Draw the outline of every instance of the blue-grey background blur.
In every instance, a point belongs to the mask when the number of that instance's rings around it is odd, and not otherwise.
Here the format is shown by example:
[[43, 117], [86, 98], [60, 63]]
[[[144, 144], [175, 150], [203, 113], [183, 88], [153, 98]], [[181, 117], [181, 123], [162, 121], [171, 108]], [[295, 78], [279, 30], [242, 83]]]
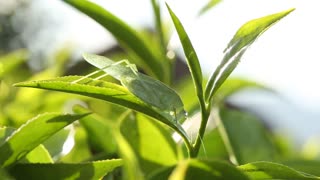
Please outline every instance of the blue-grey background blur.
[[[269, 119], [267, 124], [277, 132], [285, 134], [292, 138], [296, 144], [304, 144], [311, 139], [316, 143], [320, 143], [320, 109], [319, 60], [320, 25], [318, 19], [320, 11], [316, 9], [320, 4], [317, 0], [300, 1], [296, 0], [262, 0], [258, 1], [252, 0], [225, 0], [202, 16], [198, 17], [199, 9], [207, 2], [203, 0], [199, 1], [167, 0], [181, 19], [198, 53], [203, 68], [208, 77], [218, 63], [222, 56], [222, 51], [237, 29], [246, 21], [283, 10], [295, 7], [297, 10], [266, 32], [246, 53], [237, 69], [232, 75], [243, 77], [260, 82], [278, 91], [281, 96], [275, 96], [269, 92], [245, 91], [241, 92], [231, 97], [229, 100]], [[86, 52], [97, 53], [107, 49], [116, 44], [115, 39], [105, 30], [89, 18], [65, 4], [59, 0], [0, 0], [0, 50], [4, 53], [21, 48], [27, 48], [31, 53], [31, 57], [28, 63], [35, 71], [49, 66], [53, 62], [44, 61], [61, 47], [72, 47], [72, 56], [74, 61], [79, 60], [81, 53]], [[146, 0], [131, 1], [127, 0], [94, 0], [131, 25], [141, 29], [145, 28], [153, 29], [153, 20], [150, 2]], [[181, 52], [180, 42], [174, 33], [169, 46]], [[163, 17], [168, 20], [168, 13], [163, 10]]]

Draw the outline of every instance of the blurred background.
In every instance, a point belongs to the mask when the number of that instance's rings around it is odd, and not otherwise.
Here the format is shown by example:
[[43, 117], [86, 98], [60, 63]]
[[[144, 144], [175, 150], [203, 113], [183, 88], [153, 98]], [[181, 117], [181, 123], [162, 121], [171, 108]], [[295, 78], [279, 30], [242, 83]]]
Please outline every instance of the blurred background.
[[[278, 133], [288, 135], [296, 145], [305, 144], [310, 141], [314, 144], [320, 144], [320, 87], [318, 77], [320, 78], [318, 46], [320, 39], [320, 27], [318, 19], [320, 12], [317, 8], [320, 4], [317, 0], [300, 1], [296, 0], [262, 0], [258, 1], [250, 0], [233, 1], [229, 0], [224, 0], [208, 11], [199, 16], [199, 12], [208, 1], [197, 1], [169, 0], [167, 1], [182, 21], [192, 41], [197, 52], [206, 76], [210, 75], [222, 58], [223, 50], [238, 28], [247, 21], [294, 7], [295, 11], [265, 33], [247, 52], [242, 59], [242, 61], [232, 76], [245, 78], [261, 83], [277, 92], [250, 90], [245, 90], [231, 96], [228, 101], [260, 116], [268, 126]], [[71, 60], [65, 65], [71, 69], [70, 74], [76, 74], [77, 69], [81, 68], [81, 53], [86, 52], [104, 54], [104, 52], [118, 50], [116, 40], [103, 28], [88, 17], [59, 0], [0, 0], [0, 54], [6, 54], [15, 50], [25, 48], [30, 52], [27, 64], [34, 72], [50, 67], [55, 61], [53, 54], [62, 49], [68, 49]], [[154, 32], [152, 8], [149, 0], [130, 1], [108, 0], [94, 0], [99, 4], [135, 28]], [[184, 58], [177, 35], [173, 33], [169, 44], [170, 48], [178, 52], [177, 56]], [[162, 7], [164, 20], [170, 23], [166, 9]], [[181, 68], [185, 68], [182, 63]]]

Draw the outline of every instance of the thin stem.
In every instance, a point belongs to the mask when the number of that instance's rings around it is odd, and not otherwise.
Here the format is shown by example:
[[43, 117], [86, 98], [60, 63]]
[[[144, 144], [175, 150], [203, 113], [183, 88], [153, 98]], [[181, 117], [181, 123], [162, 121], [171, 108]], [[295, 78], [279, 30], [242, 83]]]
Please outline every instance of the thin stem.
[[210, 105], [206, 105], [204, 101], [200, 100], [201, 116], [201, 122], [198, 134], [194, 145], [193, 146], [193, 150], [191, 156], [192, 157], [196, 157], [198, 155], [201, 144], [201, 142], [203, 138], [210, 113]]

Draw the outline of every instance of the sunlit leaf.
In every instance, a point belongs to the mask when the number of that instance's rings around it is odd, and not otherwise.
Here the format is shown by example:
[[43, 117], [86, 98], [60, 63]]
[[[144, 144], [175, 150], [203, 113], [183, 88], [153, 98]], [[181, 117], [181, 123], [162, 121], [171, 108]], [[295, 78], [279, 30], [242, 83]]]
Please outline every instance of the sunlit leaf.
[[233, 38], [229, 43], [225, 50], [225, 54], [222, 61], [212, 75], [207, 83], [205, 91], [205, 97], [207, 102], [211, 102], [212, 98], [215, 93], [231, 73], [235, 69], [241, 58], [247, 49], [260, 35], [277, 22], [295, 9], [289, 9], [289, 10], [252, 20], [244, 24], [236, 33]]
[[141, 168], [146, 175], [159, 168], [173, 165], [178, 162], [177, 144], [173, 141], [171, 133], [169, 132], [160, 125], [145, 116], [141, 114], [136, 114], [135, 120], [130, 119], [126, 119], [122, 122], [121, 127], [121, 131], [123, 135], [134, 151], [139, 161]]
[[11, 168], [9, 172], [14, 178], [19, 179], [43, 179], [47, 180], [68, 179], [86, 180], [91, 179], [100, 179], [108, 173], [112, 171], [116, 168], [122, 166], [123, 162], [121, 159], [114, 159], [112, 160], [107, 160], [91, 162], [81, 163], [68, 163], [46, 164], [42, 163], [32, 164], [18, 164]]
[[183, 26], [178, 18], [170, 8], [168, 4], [166, 4], [172, 20], [174, 24], [184, 50], [185, 55], [187, 60], [187, 63], [193, 79], [196, 91], [198, 97], [202, 99], [203, 95], [202, 84], [203, 77], [202, 79], [202, 73], [198, 57], [197, 56], [195, 49], [194, 49], [190, 40]]
[[59, 91], [82, 95], [99, 99], [106, 101], [126, 107], [145, 114], [158, 120], [166, 124], [175, 130], [187, 141], [188, 137], [183, 129], [179, 123], [176, 123], [174, 117], [168, 114], [168, 112], [163, 112], [156, 109], [145, 103], [138, 98], [132, 94], [125, 88], [119, 85], [99, 80], [94, 80], [90, 78], [83, 78], [82, 82], [72, 83], [82, 77], [76, 76], [68, 76], [66, 77], [62, 77], [49, 80], [35, 81], [17, 83], [15, 86], [22, 87], [30, 87], [44, 89]]
[[205, 13], [209, 10], [211, 9], [221, 2], [223, 1], [221, 0], [209, 0], [205, 6], [201, 8], [201, 9], [199, 13], [199, 15], [203, 15]]
[[220, 131], [221, 136], [230, 155], [231, 160], [235, 160], [235, 163], [244, 164], [249, 162], [265, 160], [274, 160], [277, 154], [275, 146], [269, 138], [264, 127], [254, 115], [248, 113], [229, 109], [223, 108], [220, 112], [220, 119], [217, 114], [216, 120], [219, 122], [218, 127]]
[[28, 52], [25, 50], [18, 50], [8, 54], [0, 57], [0, 79], [8, 73], [13, 71], [16, 67], [24, 62], [28, 57]]
[[18, 129], [9, 137], [5, 141], [0, 147], [0, 161], [1, 167], [5, 167], [10, 165], [14, 163], [18, 160], [22, 158], [29, 152], [40, 144], [49, 137], [74, 121], [83, 117], [88, 114], [73, 115], [65, 114], [67, 115], [62, 115], [58, 113], [45, 113], [34, 118], [30, 120], [25, 124]]
[[160, 7], [159, 0], [151, 0], [151, 2], [153, 10], [154, 15], [155, 27], [156, 27], [159, 39], [159, 42], [162, 54], [165, 56], [166, 54], [166, 45], [164, 37], [164, 33], [162, 27], [161, 11]]
[[250, 179], [246, 176], [240, 171], [235, 167], [227, 163], [220, 161], [198, 160], [194, 159], [191, 159], [180, 162], [178, 165], [172, 173], [169, 178], [171, 180], [184, 180], [205, 179], [211, 179], [230, 180], [234, 179], [235, 180], [246, 180]]
[[105, 9], [89, 1], [85, 0], [64, 0], [64, 1], [92, 18], [99, 23], [109, 31], [118, 41], [124, 48], [128, 48], [129, 50], [134, 52], [141, 60], [138, 65], [142, 66], [147, 73], [154, 76], [159, 79], [163, 81], [164, 79], [166, 82], [166, 74], [161, 65], [149, 48], [146, 44], [134, 29], [128, 25], [123, 21], [109, 12]]
[[47, 149], [41, 144], [28, 153], [20, 162], [37, 163], [53, 163], [53, 161]]
[[268, 162], [256, 162], [247, 164], [238, 167], [241, 170], [251, 178], [254, 179], [261, 179], [265, 180], [278, 179], [288, 180], [299, 179], [309, 179], [307, 180], [316, 179], [320, 179], [320, 178], [312, 175], [307, 174], [303, 172], [298, 171], [287, 166], [280, 164]]

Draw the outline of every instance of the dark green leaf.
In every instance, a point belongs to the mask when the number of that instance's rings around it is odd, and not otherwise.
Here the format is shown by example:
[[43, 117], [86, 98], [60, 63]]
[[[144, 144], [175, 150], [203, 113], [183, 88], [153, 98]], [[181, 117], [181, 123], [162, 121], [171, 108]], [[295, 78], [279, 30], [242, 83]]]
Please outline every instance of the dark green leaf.
[[236, 180], [247, 180], [250, 179], [246, 176], [240, 171], [235, 167], [227, 163], [220, 161], [199, 160], [193, 159], [188, 159], [190, 160], [181, 161], [176, 168], [170, 176], [169, 180], [186, 180], [203, 179]]
[[319, 177], [314, 176], [303, 173], [284, 165], [270, 162], [256, 162], [247, 164], [238, 167], [241, 170], [251, 178], [254, 179], [258, 179], [269, 180], [273, 179], [292, 180], [296, 180], [309, 179], [307, 180], [316, 179], [320, 179]]
[[192, 76], [197, 94], [198, 97], [202, 99], [203, 97], [202, 86], [202, 82], [203, 78], [202, 77], [202, 73], [198, 58], [196, 52], [193, 47], [191, 42], [183, 26], [178, 18], [170, 8], [167, 3], [166, 4], [172, 20], [174, 24], [184, 50], [184, 51], [187, 61], [188, 66]]
[[207, 130], [205, 136], [204, 136], [202, 145], [198, 155], [198, 158], [218, 159], [221, 159], [228, 160], [229, 156], [223, 141], [219, 132], [217, 128], [214, 129], [210, 131]]
[[320, 177], [320, 161], [318, 160], [289, 160], [291, 161], [287, 161], [281, 162], [281, 163], [295, 169], [296, 170], [307, 173], [318, 176]]
[[211, 102], [213, 96], [222, 84], [235, 68], [240, 61], [242, 56], [250, 45], [264, 32], [278, 21], [287, 15], [295, 9], [291, 9], [286, 11], [285, 11], [260, 18], [252, 20], [244, 24], [237, 32], [229, 43], [225, 50], [225, 54], [222, 61], [210, 78], [206, 86], [205, 93], [205, 97], [207, 102]]
[[121, 117], [119, 119], [119, 126], [116, 126], [113, 131], [113, 134], [116, 140], [118, 146], [118, 150], [121, 157], [124, 161], [124, 174], [123, 179], [133, 180], [140, 179], [138, 180], [143, 180], [144, 176], [143, 172], [140, 167], [138, 158], [135, 153], [129, 142], [127, 141], [120, 131], [120, 126], [122, 121], [127, 121], [125, 120], [129, 119], [133, 120], [130, 111], [126, 111], [128, 112], [123, 113]]
[[112, 171], [116, 168], [121, 166], [124, 162], [120, 159], [115, 159], [111, 160], [107, 160], [91, 162], [83, 163], [76, 163], [70, 164], [66, 163], [48, 164], [18, 164], [11, 168], [9, 172], [12, 176], [18, 180], [21, 179], [37, 179], [46, 180], [69, 179], [86, 180], [90, 179], [94, 180], [99, 179], [106, 175], [108, 173]]
[[38, 116], [30, 120], [13, 133], [10, 137], [8, 137], [4, 143], [0, 147], [0, 161], [1, 167], [5, 167], [10, 165], [14, 163], [18, 160], [22, 158], [29, 152], [40, 144], [55, 133], [57, 132], [74, 121], [83, 117], [88, 114], [74, 115], [62, 115], [58, 113], [47, 113]]
[[105, 9], [89, 1], [85, 0], [66, 0], [64, 1], [92, 18], [106, 28], [118, 41], [121, 45], [129, 50], [134, 52], [142, 61], [138, 65], [142, 66], [149, 74], [163, 81], [166, 81], [166, 74], [161, 65], [149, 48], [138, 34], [137, 32], [124, 22], [109, 12]]
[[[90, 115], [85, 117], [80, 120], [79, 121], [83, 127], [84, 127], [88, 134], [88, 138], [91, 143], [92, 143], [93, 147], [97, 148], [98, 150], [102, 150], [106, 153], [114, 153], [116, 150], [116, 143], [113, 137], [112, 133], [112, 129], [113, 127], [111, 123], [116, 123], [114, 122], [109, 122], [112, 121], [107, 119], [97, 115], [98, 114], [92, 114]], [[88, 110], [80, 106], [76, 106], [72, 109], [77, 113], [83, 113], [88, 112]]]
[[[230, 158], [235, 160], [235, 164], [236, 163], [242, 164], [254, 161], [265, 160], [274, 160], [277, 154], [275, 146], [269, 138], [263, 126], [256, 117], [251, 114], [244, 112], [223, 108], [220, 112], [220, 121], [218, 125], [222, 138], [230, 155]], [[219, 117], [215, 118], [219, 121]]]
[[71, 83], [83, 77], [75, 76], [69, 76], [48, 80], [36, 81], [24, 82], [16, 84], [14, 86], [25, 87], [31, 87], [36, 88], [53, 90], [65, 92], [82, 95], [99, 99], [103, 100], [126, 107], [145, 114], [158, 120], [166, 124], [175, 130], [186, 140], [188, 139], [185, 132], [179, 123], [176, 123], [174, 118], [167, 112], [163, 112], [156, 109], [145, 103], [138, 98], [132, 94], [125, 88], [121, 86], [116, 84], [98, 80], [94, 80], [90, 78], [84, 78], [81, 82], [75, 83]]

